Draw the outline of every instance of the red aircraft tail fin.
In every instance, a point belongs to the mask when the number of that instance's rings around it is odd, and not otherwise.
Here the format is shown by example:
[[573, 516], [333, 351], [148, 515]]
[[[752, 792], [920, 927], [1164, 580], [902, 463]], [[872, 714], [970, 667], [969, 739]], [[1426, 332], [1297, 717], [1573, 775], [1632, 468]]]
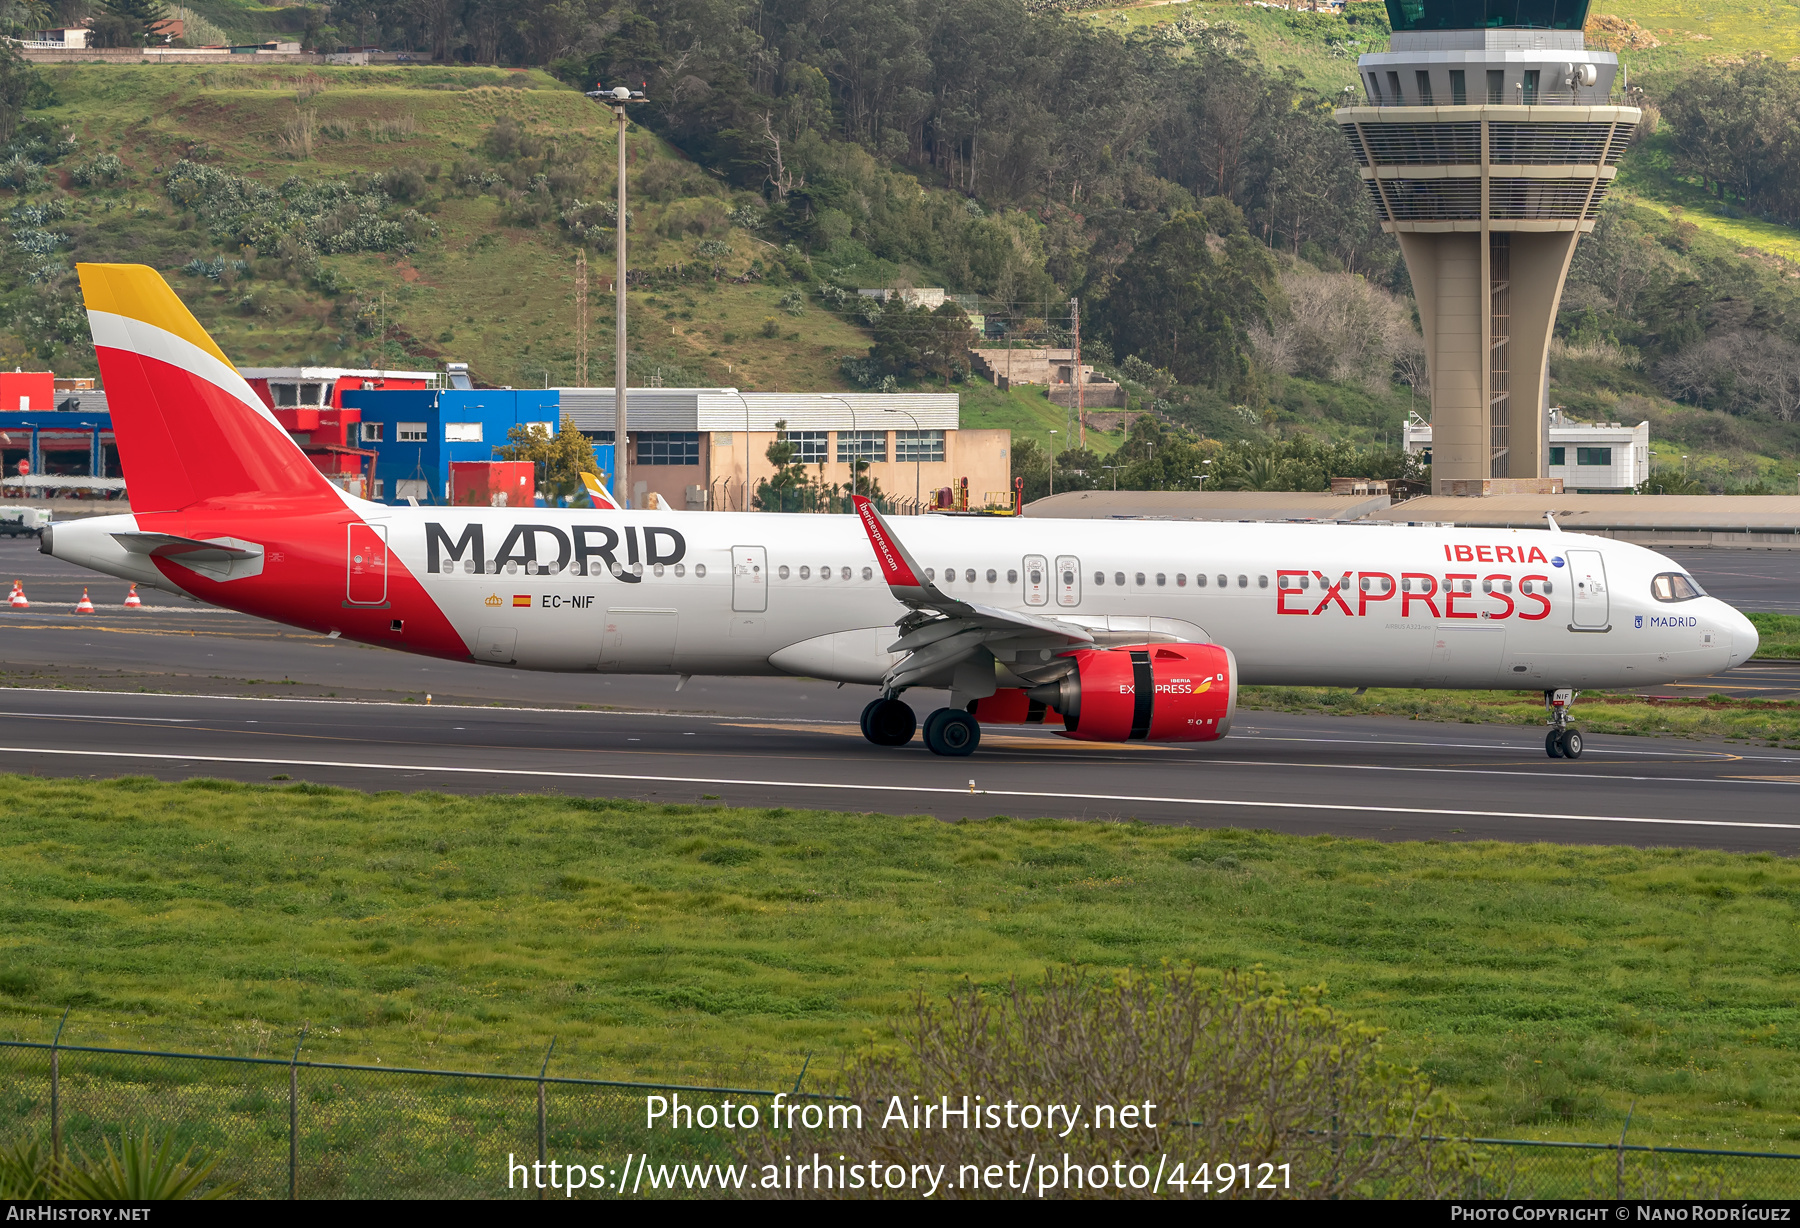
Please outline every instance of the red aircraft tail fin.
[[115, 436], [135, 512], [175, 511], [205, 501], [241, 496], [258, 496], [287, 504], [313, 502], [342, 508], [348, 496], [322, 476], [158, 273], [145, 265], [85, 264], [77, 265]]

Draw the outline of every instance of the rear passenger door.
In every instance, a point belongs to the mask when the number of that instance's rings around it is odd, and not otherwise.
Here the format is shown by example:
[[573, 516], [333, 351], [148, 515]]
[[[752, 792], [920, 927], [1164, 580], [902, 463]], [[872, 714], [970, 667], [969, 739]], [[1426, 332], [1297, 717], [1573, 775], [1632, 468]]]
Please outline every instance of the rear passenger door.
[[1081, 565], [1077, 556], [1058, 556], [1056, 560], [1056, 583], [1057, 605], [1061, 607], [1071, 607], [1079, 605], [1081, 598]]

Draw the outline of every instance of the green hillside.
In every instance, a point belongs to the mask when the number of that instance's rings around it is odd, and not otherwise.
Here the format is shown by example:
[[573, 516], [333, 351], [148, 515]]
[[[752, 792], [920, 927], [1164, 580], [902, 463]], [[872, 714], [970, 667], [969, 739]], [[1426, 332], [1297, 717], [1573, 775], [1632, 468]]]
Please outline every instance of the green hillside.
[[[461, 358], [489, 382], [519, 386], [574, 382], [577, 242], [568, 225], [535, 217], [505, 191], [503, 174], [571, 177], [589, 201], [609, 198], [616, 150], [610, 113], [542, 73], [412, 69], [318, 69], [81, 66], [45, 71], [57, 99], [42, 119], [70, 130], [80, 149], [56, 170], [62, 191], [50, 196], [67, 214], [44, 224], [68, 235], [71, 260], [148, 262], [164, 271], [228, 354], [249, 365], [298, 362], [372, 366], [386, 364]], [[681, 265], [708, 271], [672, 288], [632, 293], [633, 379], [759, 387], [841, 387], [837, 356], [867, 349], [866, 337], [827, 313], [781, 311], [782, 275], [741, 282], [750, 269], [776, 265], [773, 247], [729, 224], [735, 198], [639, 128], [630, 138], [634, 269]], [[377, 174], [393, 201], [371, 215], [398, 221], [408, 234], [388, 250], [345, 251], [318, 262], [284, 241], [279, 230], [306, 224], [306, 209], [290, 210], [253, 251], [225, 240], [209, 222], [205, 196], [186, 209], [168, 190], [169, 175], [182, 161], [275, 187], [291, 180], [348, 182]], [[611, 380], [611, 230], [589, 243], [591, 381]], [[72, 166], [110, 153], [124, 164], [114, 183], [82, 185]], [[489, 139], [500, 124], [513, 130], [509, 149]], [[192, 262], [225, 261], [225, 269], [185, 271]], [[760, 335], [773, 320], [779, 336]]]
[[[229, 353], [244, 363], [424, 366], [464, 359], [485, 382], [518, 386], [577, 383], [577, 254], [588, 257], [588, 383], [612, 381], [612, 118], [568, 83], [642, 78], [652, 97], [630, 139], [631, 381], [824, 390], [858, 387], [960, 388], [966, 426], [1003, 426], [1048, 451], [1068, 447], [1067, 414], [1036, 391], [965, 382], [969, 362], [924, 313], [888, 312], [853, 293], [865, 286], [945, 286], [1022, 344], [1067, 344], [1068, 300], [1082, 301], [1084, 352], [1169, 425], [1247, 447], [1300, 438], [1331, 446], [1392, 448], [1406, 414], [1423, 403], [1410, 284], [1393, 239], [1380, 233], [1330, 114], [1364, 53], [1387, 46], [1385, 9], [1363, 0], [1341, 16], [1195, 0], [1045, 16], [1006, 0], [926, 0], [931, 21], [888, 23], [866, 62], [840, 60], [859, 27], [899, 13], [896, 0], [862, 0], [834, 26], [777, 0], [760, 26], [724, 0], [632, 0], [643, 20], [584, 43], [545, 9], [545, 41], [504, 36], [497, 58], [517, 67], [41, 66], [0, 106], [0, 363], [91, 370], [73, 262], [143, 260], [164, 271]], [[1780, 194], [1695, 155], [1713, 118], [1678, 109], [1684, 70], [1715, 73], [1739, 102], [1788, 87], [1750, 78], [1794, 36], [1784, 12], [1734, 2], [1703, 13], [1632, 5], [1594, 18], [1593, 37], [1620, 45], [1651, 106], [1600, 229], [1579, 248], [1551, 371], [1553, 396], [1585, 416], [1651, 420], [1659, 448], [1711, 490], [1791, 489], [1800, 454], [1799, 414], [1777, 368], [1800, 348], [1800, 236]], [[312, 46], [351, 41], [350, 11], [203, 0], [191, 10], [238, 37], [300, 30]], [[371, 9], [366, 37], [400, 49], [429, 41], [410, 7], [386, 0]], [[1098, 462], [1123, 440], [1096, 432], [1056, 485], [1112, 482]], [[795, 50], [780, 70], [689, 33], [725, 22], [745, 44]], [[480, 28], [464, 15], [448, 31], [453, 59], [480, 51]], [[1786, 102], [1750, 113], [1779, 136]], [[902, 111], [870, 112], [870, 98], [905, 95]]]

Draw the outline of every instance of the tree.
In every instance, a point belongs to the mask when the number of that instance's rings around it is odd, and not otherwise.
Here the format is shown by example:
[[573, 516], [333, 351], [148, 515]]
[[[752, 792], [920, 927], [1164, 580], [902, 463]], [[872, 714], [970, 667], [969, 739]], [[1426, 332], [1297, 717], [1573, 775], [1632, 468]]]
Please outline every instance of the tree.
[[585, 488], [580, 476], [583, 472], [598, 473], [599, 465], [591, 440], [578, 429], [572, 417], [564, 416], [557, 432], [551, 433], [544, 423], [536, 422], [514, 426], [508, 433], [508, 444], [495, 449], [496, 454], [506, 460], [534, 462], [536, 468], [536, 478], [539, 489], [552, 499], [575, 495]]
[[941, 379], [947, 386], [952, 378], [962, 380], [972, 368], [968, 345], [972, 334], [968, 316], [958, 304], [947, 301], [934, 310], [922, 307], [911, 308], [892, 300], [873, 323], [870, 357], [887, 373], [910, 379]]
[[159, 0], [102, 0], [102, 13], [95, 18], [92, 27], [96, 39], [102, 46], [145, 46], [151, 41], [153, 28], [169, 18], [168, 8]]
[[788, 511], [804, 511], [810, 490], [810, 482], [805, 463], [798, 459], [799, 445], [789, 439], [786, 419], [776, 422], [776, 436], [765, 451], [765, 457], [775, 469], [774, 476], [759, 481], [755, 504], [763, 510]]
[[1266, 252], [1244, 231], [1240, 213], [1224, 201], [1206, 211], [1181, 211], [1126, 260], [1099, 311], [1102, 334], [1116, 353], [1134, 354], [1153, 366], [1168, 369], [1181, 383], [1231, 389], [1243, 386], [1248, 380], [1248, 330], [1253, 324], [1267, 324], [1274, 268]]
[[35, 92], [36, 76], [33, 66], [23, 58], [11, 42], [0, 40], [0, 147], [11, 141]]
[[1721, 200], [1732, 200], [1789, 224], [1800, 218], [1800, 132], [1796, 132], [1796, 119], [1800, 114], [1800, 80], [1785, 66], [1763, 55], [1730, 69], [1710, 68], [1690, 75], [1670, 90], [1662, 104], [1662, 114], [1671, 126], [1676, 169], [1695, 176]]

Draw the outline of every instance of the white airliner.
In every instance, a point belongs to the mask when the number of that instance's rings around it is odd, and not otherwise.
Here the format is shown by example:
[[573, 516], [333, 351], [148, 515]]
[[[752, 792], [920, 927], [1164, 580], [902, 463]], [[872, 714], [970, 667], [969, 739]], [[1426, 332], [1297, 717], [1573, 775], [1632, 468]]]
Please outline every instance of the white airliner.
[[1578, 758], [1582, 742], [1568, 711], [1577, 689], [1643, 686], [1716, 673], [1748, 659], [1759, 644], [1755, 627], [1664, 556], [1634, 545], [1574, 533], [1369, 525], [1215, 524], [922, 517], [889, 524], [863, 499], [857, 517], [622, 510], [394, 507], [357, 500], [320, 475], [156, 272], [144, 266], [82, 264], [80, 274], [134, 513], [51, 525], [41, 541], [45, 553], [124, 579], [318, 632], [442, 658], [542, 671], [807, 676], [877, 688], [862, 720], [869, 741], [896, 747], [913, 739], [916, 717], [902, 697], [911, 688], [949, 689], [951, 700], [924, 720], [924, 743], [941, 756], [972, 753], [984, 724], [1051, 723], [1082, 740], [1212, 741], [1227, 733], [1240, 684], [1517, 689], [1545, 694], [1549, 756]]

